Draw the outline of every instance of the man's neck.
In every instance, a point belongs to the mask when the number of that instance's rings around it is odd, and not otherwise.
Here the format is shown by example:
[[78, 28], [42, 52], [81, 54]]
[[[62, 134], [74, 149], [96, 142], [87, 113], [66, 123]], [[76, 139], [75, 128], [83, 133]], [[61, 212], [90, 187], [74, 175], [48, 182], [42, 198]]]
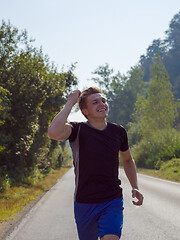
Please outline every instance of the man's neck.
[[99, 130], [104, 130], [106, 128], [107, 124], [106, 119], [100, 120], [100, 121], [89, 119], [88, 120], [89, 124], [95, 128]]

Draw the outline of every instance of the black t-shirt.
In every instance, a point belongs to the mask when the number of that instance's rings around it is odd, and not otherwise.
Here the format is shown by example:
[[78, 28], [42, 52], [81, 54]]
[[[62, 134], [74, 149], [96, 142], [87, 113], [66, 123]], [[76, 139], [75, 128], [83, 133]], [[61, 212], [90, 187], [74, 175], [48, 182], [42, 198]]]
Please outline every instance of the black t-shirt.
[[122, 190], [120, 186], [121, 182], [118, 178], [119, 158], [118, 159], [119, 151], [125, 151], [129, 149], [126, 130], [120, 125], [108, 122], [106, 128], [103, 130], [99, 130], [93, 127], [87, 122], [71, 122], [72, 132], [69, 138], [70, 145], [72, 149], [73, 155], [73, 161], [75, 169], [75, 183], [76, 187], [74, 196], [76, 201], [80, 203], [98, 203], [108, 201], [118, 197], [122, 197]]

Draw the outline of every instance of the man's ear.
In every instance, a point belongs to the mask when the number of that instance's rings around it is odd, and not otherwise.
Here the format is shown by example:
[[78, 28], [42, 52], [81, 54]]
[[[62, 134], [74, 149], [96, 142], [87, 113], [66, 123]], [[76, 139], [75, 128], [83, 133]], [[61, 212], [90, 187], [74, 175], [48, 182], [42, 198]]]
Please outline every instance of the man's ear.
[[82, 113], [87, 116], [88, 112], [87, 109], [82, 109]]

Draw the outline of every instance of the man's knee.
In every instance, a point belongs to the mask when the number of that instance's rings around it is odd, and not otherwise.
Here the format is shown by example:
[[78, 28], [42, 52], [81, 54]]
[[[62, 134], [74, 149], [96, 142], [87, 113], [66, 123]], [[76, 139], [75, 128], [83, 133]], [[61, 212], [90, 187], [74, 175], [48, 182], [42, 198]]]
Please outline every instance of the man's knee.
[[119, 240], [120, 239], [117, 235], [109, 234], [108, 235], [104, 235], [101, 239], [102, 240]]

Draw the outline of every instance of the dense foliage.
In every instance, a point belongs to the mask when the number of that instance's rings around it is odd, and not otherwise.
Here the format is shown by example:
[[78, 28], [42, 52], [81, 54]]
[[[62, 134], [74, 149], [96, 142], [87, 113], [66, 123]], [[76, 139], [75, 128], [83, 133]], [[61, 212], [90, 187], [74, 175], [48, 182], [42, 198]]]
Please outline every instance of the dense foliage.
[[110, 110], [108, 120], [122, 124], [128, 131], [129, 142], [138, 167], [155, 168], [160, 168], [161, 164], [176, 157], [176, 161], [180, 161], [180, 137], [179, 133], [180, 119], [180, 104], [179, 100], [180, 96], [180, 11], [170, 22], [169, 28], [166, 32], [166, 39], [162, 40], [158, 39], [153, 41], [152, 45], [148, 47], [146, 55], [141, 56], [139, 64], [135, 66], [124, 76], [119, 72], [115, 74], [113, 69], [110, 68], [108, 64], [98, 67], [93, 73], [95, 76], [91, 79], [96, 82], [106, 95]]
[[50, 122], [57, 112], [58, 112], [65, 102], [67, 94], [71, 91], [72, 86], [77, 84], [77, 80], [73, 73], [74, 66], [72, 66], [65, 72], [59, 73], [53, 63], [50, 63], [48, 56], [43, 54], [42, 49], [35, 48], [32, 44], [33, 40], [29, 39], [26, 31], [20, 31], [9, 23], [2, 22], [0, 29], [0, 170], [1, 174], [0, 178], [6, 181], [8, 177], [16, 181], [27, 181], [28, 176], [40, 175], [40, 172], [48, 172], [51, 168], [60, 167], [65, 156], [63, 151], [67, 152], [66, 145], [51, 141], [47, 135], [47, 129]]

